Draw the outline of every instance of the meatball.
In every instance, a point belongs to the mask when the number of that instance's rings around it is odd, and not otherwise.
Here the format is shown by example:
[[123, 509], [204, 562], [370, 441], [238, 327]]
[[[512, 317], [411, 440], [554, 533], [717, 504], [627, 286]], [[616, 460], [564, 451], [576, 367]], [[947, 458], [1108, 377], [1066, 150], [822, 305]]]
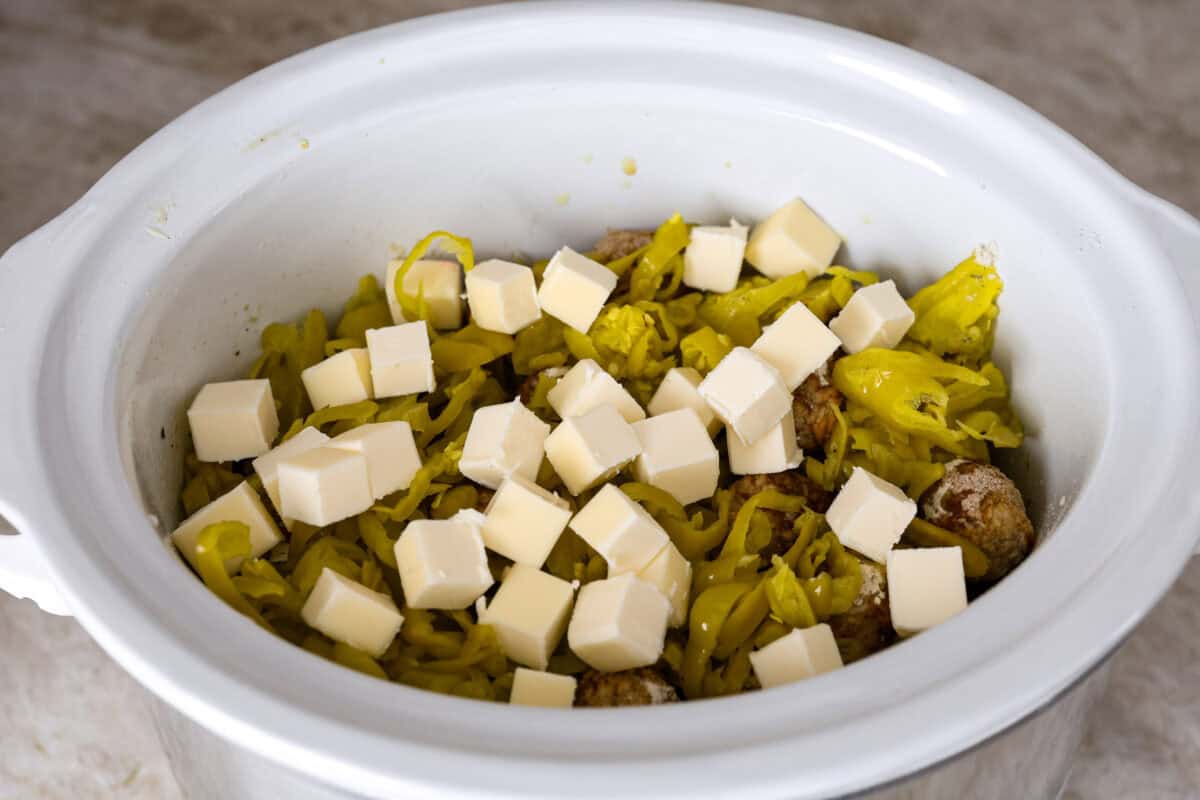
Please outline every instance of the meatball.
[[843, 660], [847, 663], [860, 659], [883, 649], [895, 641], [896, 635], [891, 622], [886, 576], [882, 565], [861, 561], [862, 585], [851, 608], [847, 612], [830, 618], [828, 622], [837, 641]]
[[[823, 513], [827, 510], [832, 499], [832, 494], [807, 477], [802, 470], [795, 469], [773, 474], [754, 474], [741, 477], [730, 486], [732, 492], [731, 505], [731, 514], [736, 515], [744, 503], [759, 492], [770, 489], [789, 495], [802, 497], [810, 509]], [[766, 514], [771, 524], [773, 533], [770, 543], [761, 551], [764, 556], [783, 554], [795, 541], [796, 535], [792, 526], [797, 514], [764, 509], [762, 513]]]
[[486, 512], [487, 507], [495, 493], [493, 490], [482, 486], [476, 486], [477, 498], [473, 508], [481, 513]]
[[601, 263], [608, 263], [628, 255], [633, 252], [650, 244], [654, 235], [652, 231], [624, 230], [609, 230], [593, 247], [595, 258]]
[[795, 391], [793, 397], [793, 412], [798, 446], [805, 450], [823, 448], [833, 433], [837, 422], [833, 408], [843, 409], [845, 404], [845, 396], [828, 380], [834, 359], [832, 359], [807, 378]]
[[1012, 481], [993, 465], [960, 459], [946, 463], [944, 477], [928, 489], [921, 497], [922, 516], [931, 523], [962, 536], [982, 549], [990, 561], [985, 580], [994, 581], [1006, 575], [1028, 556], [1035, 542], [1035, 530], [1026, 512], [1022, 496]]
[[677, 702], [679, 697], [675, 687], [669, 683], [657, 669], [649, 666], [617, 672], [607, 673], [591, 670], [584, 673], [579, 680], [575, 698], [575, 706], [602, 707], [649, 705]]

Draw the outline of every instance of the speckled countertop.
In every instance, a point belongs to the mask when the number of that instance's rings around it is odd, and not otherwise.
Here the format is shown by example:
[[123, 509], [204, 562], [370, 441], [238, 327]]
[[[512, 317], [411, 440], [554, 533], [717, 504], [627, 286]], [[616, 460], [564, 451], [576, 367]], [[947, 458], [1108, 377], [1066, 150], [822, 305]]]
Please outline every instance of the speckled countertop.
[[[65, 207], [126, 152], [182, 111], [231, 82], [286, 55], [347, 33], [416, 15], [473, 4], [451, 0], [345, 0], [335, 3], [287, 3], [275, 0], [3, 0], [0, 14], [0, 251]], [[1200, 0], [966, 0], [936, 4], [925, 0], [779, 0], [754, 4], [812, 16], [900, 42], [967, 69], [1030, 104], [1077, 136], [1134, 180], [1193, 213], [1200, 212]], [[145, 694], [70, 620], [42, 615], [31, 603], [0, 596], [0, 800], [23, 798], [175, 798], [179, 796], [145, 708]], [[1200, 798], [1200, 559], [1195, 559], [1172, 591], [1118, 655], [1107, 695], [1095, 710], [1066, 794], [1070, 798]]]

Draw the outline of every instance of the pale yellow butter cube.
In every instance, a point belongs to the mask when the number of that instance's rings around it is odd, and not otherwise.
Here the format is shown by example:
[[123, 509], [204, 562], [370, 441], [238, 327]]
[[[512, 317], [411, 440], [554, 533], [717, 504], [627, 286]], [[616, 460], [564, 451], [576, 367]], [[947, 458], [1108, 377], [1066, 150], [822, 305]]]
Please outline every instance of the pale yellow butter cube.
[[278, 433], [278, 419], [269, 381], [258, 379], [220, 382], [206, 384], [195, 397], [187, 412], [188, 421], [197, 458], [205, 462], [232, 461], [259, 456], [267, 452]]
[[[253, 461], [252, 465], [261, 480], [263, 487], [276, 511], [282, 514], [278, 480], [278, 463], [283, 460], [323, 446], [330, 441], [330, 437], [313, 427], [307, 427], [302, 429], [292, 437]], [[283, 518], [284, 525], [290, 530], [294, 521], [288, 518]]]
[[407, 605], [412, 608], [454, 610], [465, 609], [476, 601], [493, 583], [479, 527], [467, 520], [450, 518], [446, 520], [414, 520], [409, 522], [393, 548]]
[[580, 416], [602, 405], [614, 405], [625, 420], [631, 423], [645, 418], [646, 414], [640, 405], [621, 384], [592, 359], [582, 359], [569, 369], [547, 393], [547, 400], [556, 413], [563, 419]]
[[530, 480], [535, 479], [544, 455], [544, 443], [551, 430], [550, 426], [522, 404], [518, 398], [510, 402], [479, 408], [473, 415], [467, 434], [459, 464], [461, 473], [473, 481], [495, 490], [506, 477], [516, 474]]
[[893, 348], [899, 344], [915, 320], [915, 314], [899, 293], [893, 281], [889, 280], [858, 289], [842, 310], [830, 323], [829, 328], [837, 335], [846, 351], [852, 354], [872, 347]]
[[310, 401], [314, 409], [343, 405], [370, 399], [374, 396], [374, 392], [368, 352], [365, 348], [352, 348], [338, 353], [302, 371], [301, 378]]
[[280, 461], [277, 467], [282, 516], [318, 527], [322, 527], [358, 514], [370, 508], [374, 499], [371, 493], [367, 460], [361, 453], [327, 447], [320, 447]]
[[[241, 522], [249, 528], [251, 552], [250, 557], [259, 557], [281, 541], [282, 537], [271, 516], [250, 484], [243, 481], [237, 487], [207, 504], [179, 525], [171, 535], [172, 543], [181, 555], [195, 567], [196, 543], [200, 534], [207, 526], [222, 522]], [[231, 573], [235, 573], [244, 559], [237, 557], [226, 561], [226, 568]]]
[[734, 475], [769, 474], [783, 472], [797, 467], [803, 460], [803, 452], [798, 448], [793, 411], [789, 409], [782, 420], [765, 435], [752, 445], [745, 444], [733, 430], [727, 430], [726, 444], [730, 470]]
[[840, 236], [801, 200], [797, 198], [779, 208], [755, 227], [749, 238], [745, 253], [745, 259], [766, 277], [781, 278], [803, 271], [812, 278], [828, 268], [842, 243]]
[[427, 326], [424, 322], [412, 322], [385, 328], [366, 330], [366, 341], [370, 359], [370, 368], [376, 396], [382, 398], [434, 391], [435, 385], [433, 364]]
[[669, 627], [677, 627], [687, 622], [692, 576], [692, 568], [690, 563], [671, 542], [667, 544], [652, 561], [636, 573], [638, 577], [656, 587], [668, 600], [671, 606], [670, 616], [668, 621]]
[[620, 469], [634, 460], [642, 450], [638, 437], [613, 405], [602, 405], [580, 416], [564, 419], [545, 440], [545, 455], [572, 495], [577, 495], [591, 486], [616, 474]]
[[658, 588], [630, 573], [589, 583], [582, 587], [567, 633], [569, 646], [576, 655], [590, 666], [601, 671], [614, 672], [654, 664], [662, 654], [671, 605]]
[[513, 474], [502, 482], [486, 508], [482, 530], [482, 535], [487, 548], [515, 562], [536, 568], [542, 565], [568, 523], [572, 513], [569, 503], [522, 476]]
[[748, 228], [731, 218], [729, 226], [696, 226], [691, 229], [688, 244], [684, 254], [684, 272], [682, 280], [685, 285], [696, 289], [724, 293], [735, 289], [741, 271], [747, 243]]
[[534, 274], [529, 267], [492, 258], [476, 266], [466, 277], [466, 289], [472, 319], [479, 328], [509, 334], [516, 333], [539, 319], [541, 314]]
[[961, 547], [951, 547], [892, 550], [887, 557], [887, 574], [889, 605], [893, 627], [900, 636], [910, 636], [938, 625], [966, 608], [967, 597]]
[[761, 686], [765, 689], [813, 677], [842, 667], [843, 663], [831, 627], [824, 623], [803, 629], [797, 629], [749, 655], [752, 667]]
[[391, 596], [372, 590], [328, 568], [324, 568], [301, 610], [301, 617], [308, 625], [336, 641], [341, 642], [377, 658], [383, 654], [400, 630], [404, 619]]
[[841, 344], [839, 338], [815, 315], [801, 302], [796, 302], [762, 332], [750, 349], [779, 371], [789, 391], [794, 391], [809, 376], [828, 361]]
[[916, 514], [916, 503], [896, 486], [859, 467], [855, 467], [848, 481], [844, 484], [826, 512], [826, 520], [842, 544], [878, 563], [885, 563], [890, 552]]
[[550, 656], [560, 641], [570, 615], [574, 593], [570, 583], [540, 571], [536, 568], [519, 563], [513, 565], [503, 580], [499, 589], [480, 617], [480, 623], [493, 626], [506, 657], [519, 664], [541, 670], [547, 667]]
[[573, 706], [577, 685], [575, 677], [518, 667], [514, 673], [513, 682], [510, 698], [510, 704], [554, 708], [568, 708]]
[[665, 490], [683, 505], [712, 497], [716, 490], [719, 474], [719, 454], [698, 415], [688, 407], [658, 415], [633, 424], [633, 428], [641, 446], [641, 453], [634, 464], [638, 480]]
[[736, 347], [706, 376], [697, 390], [726, 426], [733, 429], [744, 442], [753, 444], [775, 427], [792, 406], [792, 398], [778, 370], [747, 348]]
[[642, 506], [612, 484], [607, 484], [576, 514], [569, 524], [570, 528], [606, 560], [610, 575], [639, 570], [649, 564], [670, 541], [667, 533]]
[[389, 421], [358, 426], [330, 440], [328, 446], [335, 449], [359, 453], [366, 459], [371, 495], [376, 499], [407, 488], [421, 465], [420, 458], [409, 423], [404, 421]]
[[542, 284], [538, 293], [538, 300], [543, 311], [582, 333], [586, 333], [616, 286], [618, 276], [604, 266], [564, 246], [551, 258], [543, 274]]
[[651, 416], [659, 416], [671, 411], [688, 408], [696, 412], [711, 437], [721, 428], [721, 423], [709, 405], [700, 395], [698, 389], [703, 377], [698, 371], [690, 367], [679, 367], [669, 369], [648, 404], [646, 409]]
[[[461, 326], [463, 313], [462, 301], [463, 283], [461, 266], [457, 262], [431, 259], [414, 261], [402, 282], [404, 293], [415, 298], [420, 294], [429, 307], [431, 324], [438, 330], [454, 329]], [[399, 304], [395, 290], [395, 276], [404, 260], [396, 259], [389, 263], [386, 275], [385, 290], [393, 322], [399, 324], [411, 321], [407, 319]]]

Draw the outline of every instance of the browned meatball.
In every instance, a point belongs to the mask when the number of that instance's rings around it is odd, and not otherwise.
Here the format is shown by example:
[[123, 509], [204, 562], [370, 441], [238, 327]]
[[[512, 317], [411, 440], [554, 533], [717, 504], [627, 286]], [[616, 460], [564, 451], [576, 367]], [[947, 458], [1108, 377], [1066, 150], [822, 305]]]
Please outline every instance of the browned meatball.
[[597, 261], [601, 263], [608, 263], [628, 255], [637, 250], [650, 244], [653, 237], [653, 231], [624, 230], [610, 230], [594, 245], [593, 250]]
[[654, 667], [644, 667], [611, 673], [589, 670], [580, 677], [574, 702], [576, 706], [601, 707], [648, 705], [676, 702], [680, 699], [676, 690]]
[[860, 659], [885, 648], [897, 638], [891, 622], [885, 570], [881, 565], [861, 561], [862, 585], [852, 607], [846, 613], [834, 616], [829, 621], [843, 659], [847, 663]]
[[845, 402], [844, 396], [829, 380], [834, 359], [832, 357], [828, 363], [808, 377], [795, 391], [793, 397], [793, 412], [798, 446], [805, 450], [823, 448], [833, 433], [837, 422], [833, 408], [843, 409]]
[[[809, 509], [823, 513], [827, 510], [833, 495], [814, 482], [800, 468], [772, 474], [756, 474], [743, 476], [732, 484], [731, 514], [735, 515], [749, 498], [762, 491], [772, 489], [787, 495], [802, 497]], [[796, 534], [791, 526], [798, 515], [786, 512], [764, 510], [772, 525], [773, 533], [770, 543], [763, 549], [762, 554], [767, 557], [785, 552], [795, 541]]]
[[984, 579], [994, 581], [1006, 575], [1028, 556], [1035, 542], [1035, 530], [1026, 512], [1022, 496], [1012, 481], [995, 466], [959, 459], [946, 464], [945, 475], [921, 496], [922, 516], [931, 523], [962, 536], [981, 548], [989, 558], [989, 570]]

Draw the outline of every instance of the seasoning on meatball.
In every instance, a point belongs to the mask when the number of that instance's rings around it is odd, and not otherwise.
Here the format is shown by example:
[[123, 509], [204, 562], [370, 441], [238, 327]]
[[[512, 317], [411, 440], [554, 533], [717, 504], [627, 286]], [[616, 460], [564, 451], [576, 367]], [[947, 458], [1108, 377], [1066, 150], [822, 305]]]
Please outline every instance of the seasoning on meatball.
[[675, 687], [668, 682], [658, 670], [652, 667], [642, 667], [611, 673], [589, 670], [580, 677], [575, 698], [575, 706], [604, 707], [650, 705], [677, 702], [679, 697]]
[[[731, 485], [731, 514], [735, 516], [745, 502], [758, 493], [770, 489], [788, 495], [801, 497], [811, 510], [823, 513], [827, 510], [832, 500], [832, 494], [813, 481], [799, 468], [778, 473], [745, 475]], [[767, 557], [784, 553], [795, 542], [796, 534], [792, 526], [798, 514], [765, 509], [761, 512], [769, 519], [772, 529], [772, 541], [760, 552]]]
[[607, 263], [626, 256], [635, 251], [650, 244], [654, 235], [654, 231], [624, 230], [617, 229], [608, 231], [593, 247], [594, 258], [601, 263]]
[[831, 617], [828, 622], [832, 629], [844, 662], [849, 663], [880, 651], [895, 641], [896, 637], [891, 621], [885, 569], [880, 564], [861, 562], [862, 584], [852, 606], [847, 612]]
[[962, 536], [982, 549], [990, 561], [985, 580], [995, 581], [1007, 574], [1028, 556], [1034, 545], [1036, 536], [1032, 523], [1027, 515], [1021, 494], [1013, 482], [996, 467], [974, 461], [959, 459], [946, 464], [944, 477], [925, 491], [921, 499], [922, 516], [931, 523]]
[[823, 448], [833, 434], [837, 421], [833, 408], [844, 409], [845, 398], [829, 379], [835, 356], [801, 383], [793, 395], [793, 412], [798, 446], [804, 450]]

